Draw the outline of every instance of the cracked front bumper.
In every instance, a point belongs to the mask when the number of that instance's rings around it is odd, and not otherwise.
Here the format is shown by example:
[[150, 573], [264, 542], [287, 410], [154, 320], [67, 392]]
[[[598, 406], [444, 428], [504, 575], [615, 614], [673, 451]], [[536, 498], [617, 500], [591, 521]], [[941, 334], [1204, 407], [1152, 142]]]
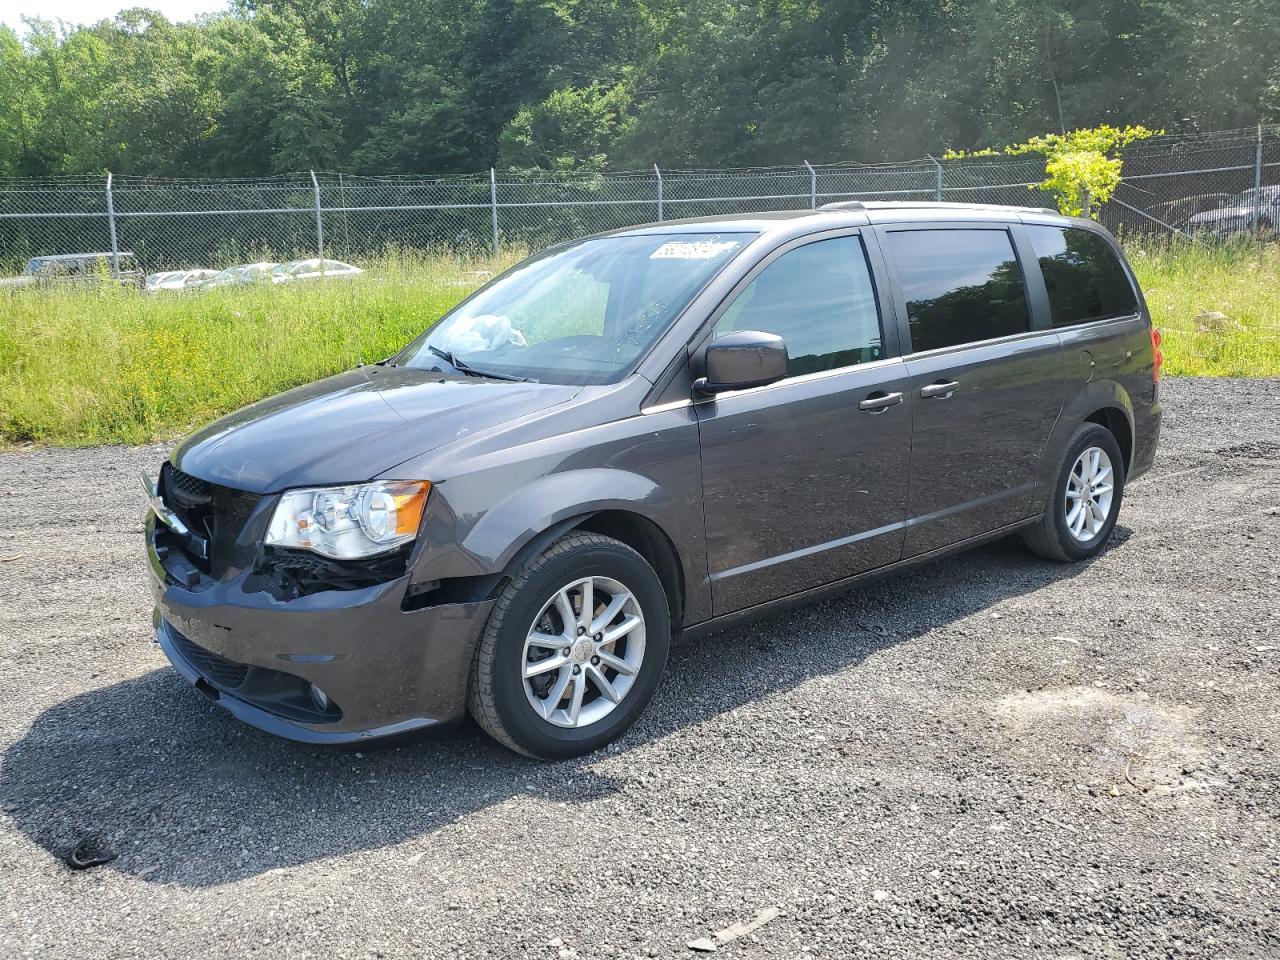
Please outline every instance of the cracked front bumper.
[[[157, 642], [179, 673], [211, 699], [248, 724], [281, 736], [309, 743], [343, 743], [393, 735], [453, 720], [465, 713], [467, 681], [474, 647], [492, 606], [492, 601], [438, 605], [417, 610], [402, 609], [408, 577], [358, 590], [326, 591], [288, 601], [244, 589], [247, 574], [186, 589], [167, 575], [156, 548], [154, 514], [147, 521], [148, 556]], [[311, 686], [321, 689], [329, 709], [318, 710], [309, 694]]]

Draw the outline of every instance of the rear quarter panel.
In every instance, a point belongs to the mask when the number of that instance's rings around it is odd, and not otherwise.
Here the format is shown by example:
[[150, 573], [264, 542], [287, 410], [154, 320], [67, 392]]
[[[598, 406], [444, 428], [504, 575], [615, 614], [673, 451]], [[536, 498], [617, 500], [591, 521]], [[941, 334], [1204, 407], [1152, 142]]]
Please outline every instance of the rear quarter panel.
[[1052, 489], [1071, 438], [1081, 423], [1103, 410], [1115, 411], [1122, 415], [1129, 431], [1126, 480], [1136, 479], [1150, 467], [1158, 438], [1161, 412], [1152, 375], [1153, 364], [1149, 322], [1144, 311], [1141, 315], [1059, 329], [1065, 368], [1066, 390], [1063, 412], [1046, 446], [1045, 473], [1037, 492], [1039, 509], [1043, 509], [1048, 490]]

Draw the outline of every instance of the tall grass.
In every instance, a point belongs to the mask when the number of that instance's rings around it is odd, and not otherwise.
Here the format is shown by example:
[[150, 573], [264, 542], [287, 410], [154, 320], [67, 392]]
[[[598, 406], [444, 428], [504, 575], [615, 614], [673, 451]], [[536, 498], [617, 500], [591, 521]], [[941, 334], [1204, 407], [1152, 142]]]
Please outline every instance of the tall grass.
[[1138, 277], [1154, 321], [1164, 335], [1165, 373], [1172, 376], [1227, 376], [1258, 377], [1280, 376], [1280, 245], [1247, 242], [1219, 245], [1195, 244], [1179, 241], [1171, 243], [1129, 243], [1126, 250]]
[[139, 443], [175, 435], [264, 396], [386, 356], [403, 346], [493, 273], [506, 267], [516, 256], [473, 262], [393, 253], [368, 268], [366, 275], [352, 279], [142, 295], [135, 290], [102, 286], [0, 291], [0, 441], [66, 444]]
[[[497, 260], [466, 261], [404, 253], [388, 255], [356, 280], [222, 289], [187, 294], [143, 296], [136, 291], [101, 287], [0, 291], [0, 442], [69, 444], [136, 443], [172, 437], [259, 398], [393, 353], [484, 280], [484, 271], [497, 272], [518, 258], [514, 253]], [[1130, 255], [1158, 325], [1164, 329], [1167, 375], [1280, 376], [1280, 246], [1130, 245]]]

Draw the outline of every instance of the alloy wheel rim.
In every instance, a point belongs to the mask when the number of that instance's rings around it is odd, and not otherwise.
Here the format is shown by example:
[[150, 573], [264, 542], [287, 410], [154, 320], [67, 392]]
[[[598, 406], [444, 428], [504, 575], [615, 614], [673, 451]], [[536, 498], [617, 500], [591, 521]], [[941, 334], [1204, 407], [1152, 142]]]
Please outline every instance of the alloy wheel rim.
[[1068, 532], [1077, 542], [1088, 542], [1097, 537], [1109, 518], [1113, 503], [1115, 474], [1112, 462], [1107, 452], [1099, 447], [1090, 447], [1081, 452], [1069, 473], [1065, 493], [1065, 519]]
[[596, 723], [614, 711], [635, 685], [645, 653], [645, 623], [643, 613], [633, 593], [619, 581], [605, 577], [582, 577], [561, 587], [546, 601], [527, 633], [521, 663], [523, 682], [527, 700], [540, 718], [555, 726], [573, 729]]

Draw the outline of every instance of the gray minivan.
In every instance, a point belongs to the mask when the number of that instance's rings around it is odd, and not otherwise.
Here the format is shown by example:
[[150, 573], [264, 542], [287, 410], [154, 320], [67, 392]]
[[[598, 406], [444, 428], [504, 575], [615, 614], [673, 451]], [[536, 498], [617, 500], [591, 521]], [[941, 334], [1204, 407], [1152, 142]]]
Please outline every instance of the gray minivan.
[[152, 508], [146, 524], [158, 643], [183, 677], [243, 721], [298, 741], [340, 743], [407, 733], [470, 714], [505, 746], [538, 758], [568, 757], [598, 748], [622, 734], [654, 696], [673, 634], [694, 635], [1014, 532], [1040, 556], [1081, 561], [1101, 550], [1115, 524], [1126, 483], [1151, 466], [1160, 429], [1159, 340], [1133, 275], [1113, 238], [1095, 223], [1025, 208], [925, 203], [848, 203], [815, 210], [665, 222], [556, 245], [491, 281], [395, 356], [262, 401], [194, 433], [146, 484]]

